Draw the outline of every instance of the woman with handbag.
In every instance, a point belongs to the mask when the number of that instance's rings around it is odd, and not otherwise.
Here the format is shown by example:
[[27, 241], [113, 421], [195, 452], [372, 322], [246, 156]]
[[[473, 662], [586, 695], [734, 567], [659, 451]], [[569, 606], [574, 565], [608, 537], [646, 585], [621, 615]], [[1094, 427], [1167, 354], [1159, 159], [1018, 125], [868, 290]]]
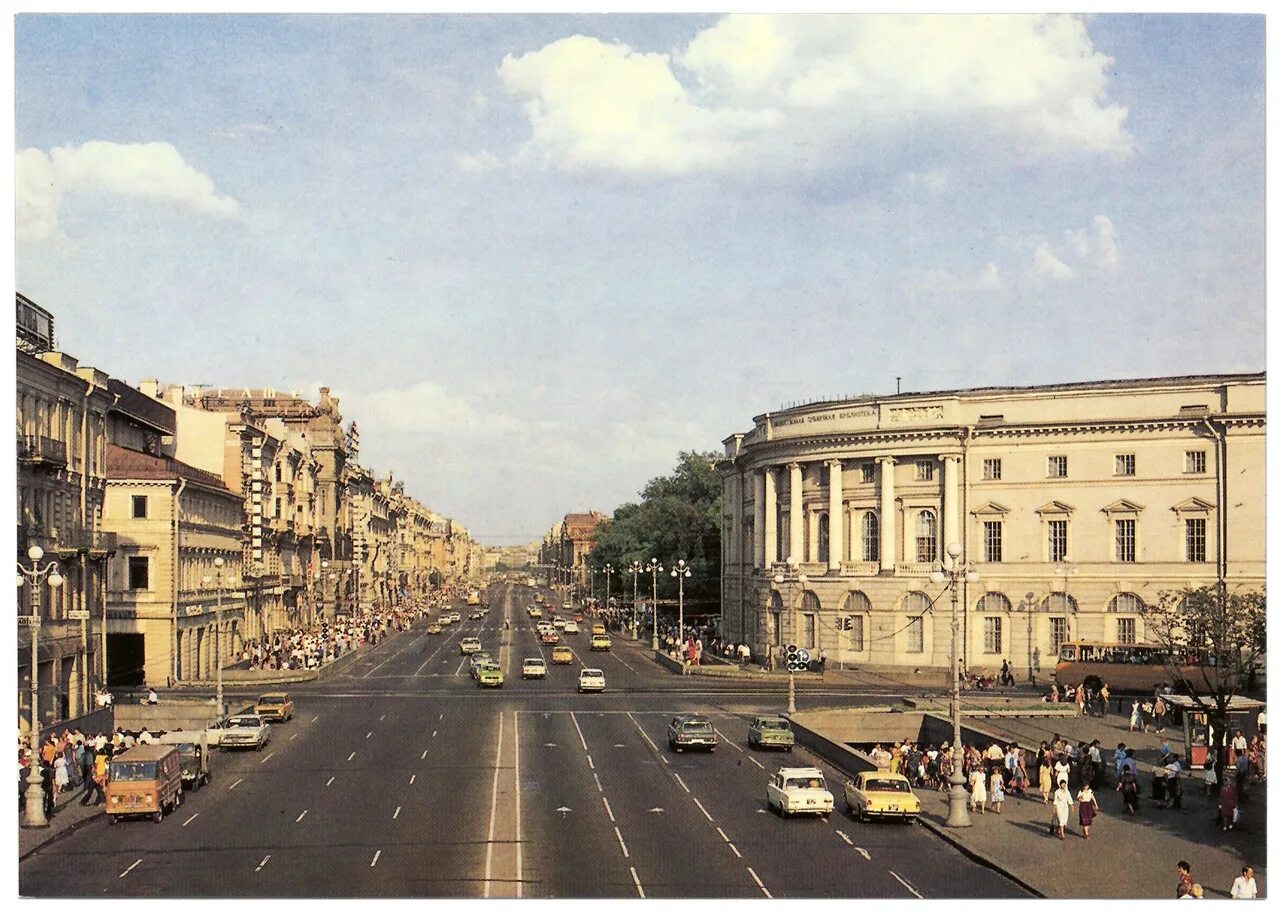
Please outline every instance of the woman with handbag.
[[1077, 799], [1079, 804], [1078, 815], [1084, 838], [1089, 839], [1091, 827], [1094, 817], [1100, 814], [1100, 807], [1090, 785], [1086, 781], [1078, 794]]

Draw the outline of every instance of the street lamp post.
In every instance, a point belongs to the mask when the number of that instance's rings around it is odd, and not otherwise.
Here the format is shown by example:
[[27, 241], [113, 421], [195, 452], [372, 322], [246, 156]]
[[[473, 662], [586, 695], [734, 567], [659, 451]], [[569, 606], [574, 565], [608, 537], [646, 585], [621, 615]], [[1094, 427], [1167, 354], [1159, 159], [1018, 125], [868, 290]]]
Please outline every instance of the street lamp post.
[[637, 607], [638, 599], [638, 575], [643, 569], [643, 565], [636, 561], [631, 562], [631, 569], [633, 576], [633, 621], [632, 626], [633, 640], [638, 640], [638, 611]]
[[44, 797], [39, 755], [38, 670], [38, 636], [41, 619], [39, 596], [41, 582], [46, 578], [50, 587], [56, 589], [64, 583], [55, 560], [41, 566], [40, 562], [44, 555], [43, 548], [33, 544], [28, 550], [29, 567], [17, 562], [17, 585], [29, 584], [31, 593], [29, 623], [31, 634], [31, 696], [29, 741], [30, 749], [26, 790], [24, 796], [24, 811], [21, 823], [22, 827], [46, 827], [49, 823], [44, 812]]
[[[788, 662], [788, 691], [787, 714], [795, 714], [797, 710], [796, 703], [795, 674]], [[788, 622], [791, 635], [794, 639], [796, 635], [796, 605], [799, 595], [789, 601], [789, 617]], [[802, 594], [808, 582], [808, 576], [802, 573], [793, 579]], [[786, 582], [788, 578], [780, 572], [773, 578], [775, 583], [780, 585]]]
[[604, 567], [606, 595], [604, 606], [606, 613], [609, 608], [609, 602], [611, 591], [611, 576], [613, 569], [611, 563], [606, 563]]
[[[216, 698], [218, 720], [221, 720], [225, 713], [223, 693], [223, 677], [222, 673], [223, 659], [221, 655], [222, 613], [222, 595], [224, 590], [223, 569], [226, 561], [220, 556], [214, 559], [215, 572], [213, 576], [203, 575], [202, 583], [207, 587], [211, 584], [216, 585], [215, 634]], [[225, 581], [228, 586], [234, 587], [240, 582], [234, 574]]]
[[657, 630], [657, 600], [656, 583], [657, 575], [663, 572], [664, 568], [655, 558], [651, 558], [646, 567], [651, 576], [653, 601], [651, 622], [652, 640], [651, 647], [655, 652], [659, 650], [659, 644]]
[[1034, 637], [1033, 624], [1035, 604], [1035, 592], [1027, 592], [1020, 607], [1025, 610], [1027, 618], [1027, 681], [1032, 686], [1036, 686], [1033, 653], [1033, 645]]
[[961, 582], [972, 584], [979, 582], [978, 574], [970, 566], [961, 561], [963, 550], [961, 545], [953, 542], [947, 546], [945, 556], [938, 567], [929, 577], [935, 585], [946, 585], [951, 591], [951, 660], [952, 684], [951, 707], [953, 734], [951, 789], [949, 799], [950, 805], [946, 826], [956, 828], [971, 826], [967, 805], [967, 797], [962, 769], [963, 756], [962, 752], [959, 691], [959, 667], [958, 634], [959, 628], [958, 597], [958, 587]]
[[692, 576], [691, 571], [683, 559], [679, 559], [670, 571], [670, 575], [678, 580], [678, 633], [680, 644], [680, 660], [683, 666], [686, 661], [686, 649], [683, 619], [683, 582]]

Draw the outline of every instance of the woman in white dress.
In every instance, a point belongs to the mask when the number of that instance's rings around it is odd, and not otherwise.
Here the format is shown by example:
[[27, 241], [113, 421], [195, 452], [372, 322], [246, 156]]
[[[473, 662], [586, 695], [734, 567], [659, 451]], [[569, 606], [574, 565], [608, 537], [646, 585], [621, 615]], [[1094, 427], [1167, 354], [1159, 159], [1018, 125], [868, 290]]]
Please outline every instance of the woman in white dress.
[[1067, 787], [1066, 779], [1061, 779], [1053, 796], [1053, 809], [1054, 815], [1053, 822], [1056, 826], [1058, 838], [1065, 841], [1065, 827], [1068, 821], [1073, 803], [1072, 797]]
[[971, 771], [969, 781], [971, 790], [970, 803], [970, 809], [985, 814], [987, 795], [985, 775], [981, 764], [975, 764]]

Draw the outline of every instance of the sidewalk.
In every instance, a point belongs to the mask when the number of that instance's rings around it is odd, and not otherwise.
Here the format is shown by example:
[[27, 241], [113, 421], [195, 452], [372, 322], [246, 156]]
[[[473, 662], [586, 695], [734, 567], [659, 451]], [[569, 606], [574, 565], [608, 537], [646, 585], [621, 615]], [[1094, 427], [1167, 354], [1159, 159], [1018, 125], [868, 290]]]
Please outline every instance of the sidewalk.
[[[21, 860], [42, 846], [68, 834], [80, 826], [106, 822], [103, 813], [104, 805], [92, 806], [81, 806], [79, 802], [84, 787], [78, 787], [63, 794], [55, 809], [54, 815], [49, 818], [49, 826], [42, 828], [27, 828], [19, 827], [18, 842], [18, 858]], [[19, 807], [19, 821], [23, 810]]]

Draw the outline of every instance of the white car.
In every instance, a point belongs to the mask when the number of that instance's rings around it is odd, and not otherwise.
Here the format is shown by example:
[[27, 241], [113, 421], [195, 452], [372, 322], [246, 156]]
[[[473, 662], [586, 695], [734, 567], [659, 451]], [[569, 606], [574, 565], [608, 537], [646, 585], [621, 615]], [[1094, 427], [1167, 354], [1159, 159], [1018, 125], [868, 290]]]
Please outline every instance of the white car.
[[796, 814], [816, 814], [825, 818], [833, 813], [834, 805], [834, 795], [827, 789], [823, 773], [817, 768], [781, 768], [770, 777], [766, 790], [766, 797], [770, 809], [775, 809], [784, 817]]
[[244, 714], [229, 717], [222, 726], [222, 730], [218, 743], [222, 749], [235, 748], [251, 748], [260, 751], [269, 743], [271, 727], [263, 718], [255, 714]]
[[566, 626], [566, 622], [563, 619], [555, 618], [552, 623], [554, 628], [559, 630], [563, 630]]
[[526, 679], [533, 678], [546, 678], [547, 672], [546, 662], [541, 658], [535, 657], [525, 659], [522, 664], [522, 677]]
[[482, 650], [482, 644], [479, 638], [475, 637], [465, 637], [460, 642], [460, 652], [464, 655], [472, 654]]
[[568, 634], [578, 634], [580, 630], [577, 622], [571, 621], [565, 621], [563, 627], [563, 633]]
[[597, 691], [601, 692], [605, 690], [605, 677], [602, 670], [593, 668], [585, 668], [580, 671], [578, 683], [578, 692]]
[[457, 611], [452, 611], [449, 616], [452, 623], [460, 623], [462, 619], [461, 613]]

